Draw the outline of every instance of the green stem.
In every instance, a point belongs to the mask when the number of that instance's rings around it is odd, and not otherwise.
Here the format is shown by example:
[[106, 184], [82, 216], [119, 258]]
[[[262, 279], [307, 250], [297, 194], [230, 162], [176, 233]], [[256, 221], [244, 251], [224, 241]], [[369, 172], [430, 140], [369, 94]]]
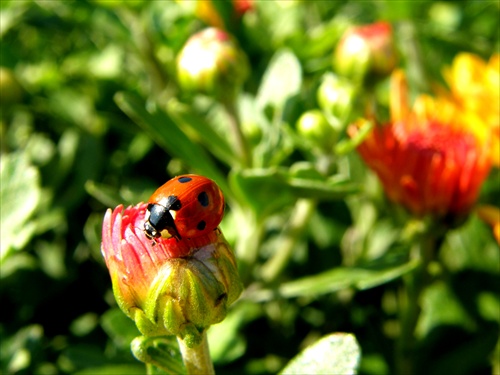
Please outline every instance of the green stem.
[[256, 264], [262, 239], [264, 232], [263, 220], [258, 220], [253, 211], [240, 206], [233, 206], [233, 211], [238, 218], [237, 221], [245, 224], [240, 227], [238, 239], [236, 246], [236, 253], [238, 261], [240, 278], [246, 286], [253, 278], [252, 272]]
[[[262, 266], [262, 276], [263, 280], [269, 283], [273, 283], [283, 271], [292, 257], [294, 248], [298, 240], [301, 238], [308, 223], [317, 206], [317, 201], [313, 199], [307, 199], [303, 198], [296, 201], [295, 206], [292, 212], [289, 223], [282, 236], [280, 249]], [[316, 162], [317, 168], [325, 177], [333, 173], [334, 161], [334, 157], [329, 154], [318, 155]]]
[[167, 90], [167, 91], [172, 89], [168, 85], [170, 81], [166, 71], [158, 60], [155, 53], [155, 47], [149, 32], [146, 27], [141, 21], [138, 15], [127, 9], [123, 8], [116, 12], [121, 19], [124, 26], [129, 27], [134, 46], [148, 73], [150, 80], [151, 91], [157, 100], [160, 100], [160, 96]]
[[249, 146], [247, 141], [242, 131], [241, 123], [236, 106], [233, 99], [222, 102], [229, 116], [231, 132], [233, 133], [234, 147], [235, 154], [239, 157], [242, 167], [251, 167], [251, 155]]
[[414, 84], [422, 91], [429, 91], [429, 87], [430, 87], [428, 78], [424, 68], [424, 62], [418, 41], [417, 28], [413, 22], [409, 21], [406, 21], [401, 23], [398, 31], [402, 42], [401, 47], [403, 54], [408, 65], [408, 74]]
[[316, 207], [317, 203], [315, 200], [309, 199], [298, 199], [291, 216], [289, 224], [284, 233], [281, 242], [282, 245], [272, 258], [269, 259], [262, 269], [262, 277], [266, 282], [271, 283], [279, 276], [288, 263], [293, 254], [293, 250], [297, 242], [302, 235], [306, 226], [310, 219]]
[[401, 329], [397, 344], [396, 373], [400, 374], [411, 375], [416, 374], [415, 361], [415, 351], [416, 341], [415, 332], [420, 316], [422, 295], [424, 291], [431, 282], [431, 276], [429, 273], [429, 265], [434, 258], [436, 247], [436, 238], [432, 235], [428, 234], [414, 247], [415, 256], [419, 257], [421, 261], [420, 265], [411, 273], [403, 279], [404, 284], [399, 296], [401, 316], [400, 315]]
[[192, 348], [187, 346], [187, 344], [178, 336], [178, 341], [181, 353], [186, 369], [188, 375], [196, 374], [211, 375], [215, 375], [213, 364], [210, 356], [207, 337], [206, 331], [204, 330], [201, 343], [197, 346]]

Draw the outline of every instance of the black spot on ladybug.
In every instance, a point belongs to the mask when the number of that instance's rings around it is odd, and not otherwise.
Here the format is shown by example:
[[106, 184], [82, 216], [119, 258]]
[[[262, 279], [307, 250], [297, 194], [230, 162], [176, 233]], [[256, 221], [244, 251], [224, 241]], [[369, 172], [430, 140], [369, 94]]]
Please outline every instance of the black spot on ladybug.
[[206, 226], [206, 222], [202, 220], [203, 221], [200, 221], [197, 225], [197, 229], [201, 231], [202, 230], [204, 230]]
[[181, 183], [186, 183], [192, 180], [192, 178], [190, 177], [181, 177], [177, 180]]
[[182, 206], [181, 202], [178, 198], [177, 196], [171, 195], [167, 197], [167, 209], [175, 211], [180, 210], [180, 209]]
[[201, 192], [198, 196], [197, 198], [199, 202], [203, 207], [207, 207], [209, 204], [209, 198], [207, 193], [205, 192]]

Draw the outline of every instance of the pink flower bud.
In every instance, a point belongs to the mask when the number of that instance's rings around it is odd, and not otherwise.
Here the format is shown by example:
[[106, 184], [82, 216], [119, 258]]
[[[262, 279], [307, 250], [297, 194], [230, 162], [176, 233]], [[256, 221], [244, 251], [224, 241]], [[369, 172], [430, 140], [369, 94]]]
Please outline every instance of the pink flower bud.
[[396, 49], [394, 44], [391, 25], [384, 22], [377, 23], [351, 28], [344, 34], [339, 43], [334, 54], [334, 66], [337, 72], [354, 80], [359, 81], [367, 77], [384, 77], [391, 73], [396, 66], [397, 60], [397, 56]]
[[159, 238], [154, 242], [147, 238], [143, 230], [147, 205], [142, 203], [123, 210], [122, 206], [107, 211], [103, 222], [102, 245], [102, 253], [111, 276], [114, 294], [118, 304], [125, 314], [134, 320], [141, 333], [146, 336], [167, 335], [181, 336], [190, 345], [196, 345], [205, 329], [212, 324], [222, 321], [226, 314], [228, 306], [237, 299], [242, 290], [233, 253], [219, 229], [215, 230], [208, 235], [179, 241], [174, 238]]

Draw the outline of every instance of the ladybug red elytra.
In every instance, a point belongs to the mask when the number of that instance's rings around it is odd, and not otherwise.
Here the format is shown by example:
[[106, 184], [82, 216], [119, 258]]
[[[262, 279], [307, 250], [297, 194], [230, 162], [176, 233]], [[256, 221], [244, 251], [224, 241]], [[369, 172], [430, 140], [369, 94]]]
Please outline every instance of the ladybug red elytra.
[[149, 199], [144, 226], [144, 231], [147, 237], [151, 239], [159, 238], [165, 230], [173, 237], [179, 241], [183, 238], [193, 238], [205, 235], [216, 229], [221, 221], [224, 213], [224, 198], [222, 192], [215, 182], [203, 176], [192, 174], [186, 174], [171, 179], [155, 191]]

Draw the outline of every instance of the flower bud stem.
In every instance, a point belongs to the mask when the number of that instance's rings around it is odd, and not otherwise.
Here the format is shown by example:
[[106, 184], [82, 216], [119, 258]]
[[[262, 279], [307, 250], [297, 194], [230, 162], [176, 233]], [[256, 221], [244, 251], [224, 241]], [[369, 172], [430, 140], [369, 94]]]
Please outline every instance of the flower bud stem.
[[298, 199], [293, 211], [288, 225], [283, 234], [282, 245], [274, 255], [263, 267], [262, 272], [262, 277], [266, 282], [270, 283], [274, 282], [281, 273], [288, 263], [293, 254], [294, 248], [298, 240], [302, 235], [305, 228], [316, 208], [317, 204], [316, 200], [308, 199]]
[[235, 153], [239, 158], [241, 162], [241, 166], [245, 168], [251, 166], [250, 150], [246, 139], [243, 133], [241, 128], [241, 124], [236, 106], [233, 99], [223, 101], [223, 104], [227, 112], [229, 117], [231, 130], [233, 134], [233, 138], [235, 143], [234, 149]]
[[401, 39], [404, 43], [400, 43], [402, 51], [406, 58], [405, 59], [408, 63], [408, 75], [413, 78], [412, 80], [412, 84], [418, 87], [419, 91], [428, 92], [430, 85], [424, 66], [423, 59], [423, 54], [421, 53], [417, 35], [417, 28], [413, 22], [409, 21], [403, 21], [400, 25], [398, 31]]
[[[301, 198], [297, 200], [293, 209], [288, 225], [282, 233], [282, 245], [274, 255], [262, 266], [262, 278], [268, 283], [273, 283], [286, 267], [292, 256], [295, 245], [302, 236], [305, 229], [317, 207], [318, 202], [314, 199]], [[331, 155], [324, 154], [317, 157], [317, 165], [318, 171], [327, 176], [333, 173], [334, 159]]]
[[401, 324], [401, 330], [397, 344], [396, 373], [412, 375], [416, 373], [415, 362], [415, 352], [416, 341], [415, 332], [421, 313], [422, 296], [426, 288], [432, 283], [432, 278], [429, 272], [429, 265], [435, 258], [435, 253], [439, 248], [444, 239], [441, 235], [437, 238], [432, 234], [427, 233], [415, 246], [415, 254], [420, 260], [420, 265], [403, 279], [404, 284], [399, 297]]
[[138, 56], [142, 61], [146, 70], [149, 75], [149, 85], [150, 83], [152, 93], [158, 98], [165, 90], [169, 81], [166, 71], [162, 67], [155, 54], [155, 48], [150, 34], [145, 26], [141, 21], [137, 14], [125, 7], [124, 7], [117, 10], [117, 14], [120, 18], [123, 24], [130, 27], [133, 44], [133, 46], [138, 54]]
[[213, 364], [210, 356], [206, 331], [204, 331], [202, 335], [202, 339], [199, 345], [195, 347], [189, 347], [184, 340], [179, 337], [177, 338], [182, 356], [186, 369], [188, 375], [196, 374], [211, 375], [215, 375]]

